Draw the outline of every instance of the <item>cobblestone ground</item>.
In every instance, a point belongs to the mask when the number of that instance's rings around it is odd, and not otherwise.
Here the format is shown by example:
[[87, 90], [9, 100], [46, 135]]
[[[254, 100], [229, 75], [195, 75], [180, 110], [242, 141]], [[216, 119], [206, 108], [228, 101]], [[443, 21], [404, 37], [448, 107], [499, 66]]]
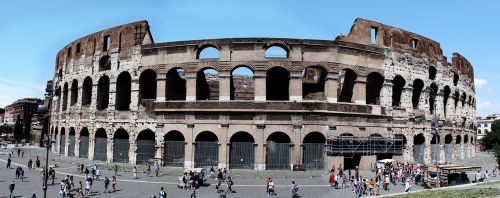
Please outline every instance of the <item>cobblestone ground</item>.
[[[236, 192], [227, 194], [227, 197], [252, 198], [267, 197], [265, 190], [265, 178], [271, 176], [277, 185], [278, 197], [291, 197], [290, 188], [290, 183], [293, 179], [300, 187], [299, 193], [304, 197], [324, 198], [329, 197], [355, 197], [349, 189], [332, 189], [327, 183], [328, 176], [319, 171], [313, 172], [271, 171], [240, 171], [231, 171], [235, 184], [233, 188]], [[173, 168], [163, 168], [161, 177], [148, 176], [140, 170], [145, 170], [144, 166], [137, 167], [140, 172], [138, 179], [132, 179], [131, 165], [117, 164], [120, 168], [118, 175], [117, 192], [111, 193], [103, 193], [104, 181], [95, 181], [93, 188], [94, 193], [88, 197], [135, 197], [148, 197], [158, 194], [160, 187], [165, 187], [169, 197], [179, 198], [190, 197], [191, 192], [177, 188], [178, 178], [182, 170]], [[25, 180], [15, 179], [15, 166], [25, 166], [30, 158], [35, 161], [37, 155], [44, 165], [46, 151], [42, 148], [24, 148], [24, 157], [18, 157], [16, 151], [12, 157], [12, 169], [5, 169], [8, 156], [8, 149], [0, 149], [0, 197], [9, 197], [8, 186], [13, 179], [16, 184], [14, 194], [18, 197], [28, 197], [34, 192], [40, 198], [43, 194], [41, 169], [28, 171], [27, 167], [22, 167], [25, 171]], [[78, 173], [76, 168], [77, 164], [83, 163], [88, 166], [94, 163], [91, 161], [60, 156], [51, 153], [49, 157], [49, 166], [58, 165], [55, 185], [49, 184], [47, 193], [49, 198], [59, 197], [59, 183], [67, 174], [74, 175], [75, 184], [84, 180], [84, 175]], [[219, 198], [221, 194], [215, 193], [214, 180], [210, 178], [206, 181], [209, 185], [201, 187], [196, 192], [198, 198]], [[491, 155], [482, 154], [477, 158], [469, 160], [491, 170], [493, 163]], [[106, 176], [110, 177], [114, 174], [111, 168], [115, 165], [95, 162], [101, 168], [102, 178]], [[402, 193], [404, 188], [402, 184], [391, 185], [391, 190], [382, 194]], [[375, 177], [373, 172], [361, 172], [362, 177]], [[423, 188], [414, 185], [412, 190], [419, 190]]]

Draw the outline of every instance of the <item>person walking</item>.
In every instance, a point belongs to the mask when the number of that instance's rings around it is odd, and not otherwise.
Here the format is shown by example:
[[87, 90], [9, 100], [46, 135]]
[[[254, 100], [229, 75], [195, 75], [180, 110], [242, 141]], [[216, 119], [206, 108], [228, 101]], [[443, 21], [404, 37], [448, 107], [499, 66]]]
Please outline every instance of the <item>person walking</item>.
[[33, 162], [31, 158], [30, 158], [28, 162], [28, 169], [31, 170], [32, 168]]
[[405, 192], [410, 192], [411, 190], [411, 185], [409, 181], [407, 179], [405, 182]]
[[112, 184], [113, 192], [116, 192], [116, 186], [117, 180], [115, 176], [112, 176]]
[[12, 161], [10, 157], [9, 157], [7, 161], [7, 165], [6, 168], [10, 169], [11, 167], [11, 163]]
[[167, 197], [167, 193], [164, 191], [164, 187], [161, 187], [161, 189], [159, 193], [159, 198], [166, 198]]
[[137, 169], [134, 165], [133, 170], [133, 179], [137, 179]]
[[101, 174], [100, 169], [97, 168], [95, 172], [97, 173], [95, 173], [96, 175], [96, 180], [99, 181], [100, 180], [100, 176]]
[[40, 161], [37, 155], [37, 158], [35, 162], [37, 168], [40, 168]]
[[160, 167], [158, 163], [156, 161], [155, 165], [155, 169], [156, 177], [159, 177], [160, 173]]
[[117, 175], [118, 167], [115, 163], [113, 170], [114, 170], [114, 175], [116, 178]]
[[108, 177], [106, 176], [105, 175], [104, 182], [104, 193], [108, 192], [109, 193], [110, 193], [110, 189], [109, 191], [108, 187], [110, 183], [110, 181]]
[[25, 149], [21, 150], [21, 157], [24, 157], [24, 150]]
[[151, 166], [149, 163], [147, 166], [147, 176], [150, 177], [151, 175]]
[[296, 184], [295, 183], [293, 180], [291, 186], [292, 198], [300, 197], [298, 194], [299, 186]]
[[83, 190], [83, 186], [82, 181], [79, 181], [79, 184], [77, 188], [76, 187], [77, 197], [78, 198], [80, 197], [80, 194], [83, 198], [84, 197]]
[[55, 176], [56, 175], [55, 170], [51, 167], [49, 171], [50, 177], [51, 175], [52, 185], [54, 184]]
[[227, 183], [228, 187], [227, 188], [226, 193], [231, 192], [229, 193], [233, 193], [233, 191], [232, 187], [234, 183], [233, 182], [232, 177], [228, 177], [227, 179]]
[[87, 195], [91, 194], [90, 193], [91, 182], [90, 184], [91, 177], [87, 177], [86, 181], [85, 182], [85, 194]]
[[15, 187], [15, 183], [13, 179], [9, 186], [10, 195], [8, 196], [11, 198], [15, 197], [13, 192], [14, 192]]
[[85, 178], [86, 178], [90, 177], [88, 176], [90, 172], [86, 166], [84, 173], [85, 173]]
[[18, 156], [19, 158], [21, 151], [21, 149], [19, 147], [17, 151]]

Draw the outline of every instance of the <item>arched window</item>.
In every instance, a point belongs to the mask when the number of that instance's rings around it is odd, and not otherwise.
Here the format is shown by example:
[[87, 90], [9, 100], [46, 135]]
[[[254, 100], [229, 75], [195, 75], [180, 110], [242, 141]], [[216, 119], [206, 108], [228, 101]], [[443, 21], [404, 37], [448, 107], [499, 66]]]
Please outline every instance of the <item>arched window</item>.
[[398, 75], [393, 79], [392, 96], [392, 106], [396, 106], [397, 107], [401, 106], [401, 97], [403, 89], [406, 83], [405, 79], [399, 75]]
[[131, 77], [129, 73], [127, 72], [122, 72], [118, 77], [117, 81], [116, 90], [116, 95], [115, 106], [117, 110], [130, 110], [131, 96]]
[[370, 73], [367, 78], [366, 93], [366, 103], [369, 104], [379, 105], [380, 103], [380, 93], [382, 86], [384, 82], [384, 78], [381, 74], [374, 72], [375, 73]]
[[184, 77], [184, 73], [185, 73], [184, 69], [178, 68], [172, 68], [167, 72], [166, 89], [166, 99], [169, 100], [185, 100], [186, 98], [186, 81]]
[[209, 46], [202, 47], [198, 52], [197, 60], [198, 59], [219, 59], [220, 55], [220, 53], [218, 49], [214, 47], [209, 45]]
[[109, 77], [105, 76], [103, 76], [99, 79], [98, 83], [97, 94], [97, 109], [100, 111], [105, 109], [108, 108], [109, 102], [109, 86], [110, 80], [109, 82]]
[[265, 57], [268, 58], [288, 58], [289, 56], [289, 55], [288, 51], [284, 47], [277, 45], [271, 45], [270, 47], [266, 49], [265, 53]]
[[82, 104], [83, 106], [92, 104], [91, 103], [92, 97], [92, 80], [90, 77], [86, 77], [84, 80], [82, 87]]
[[419, 79], [415, 79], [413, 83], [413, 88], [412, 101], [413, 107], [414, 109], [418, 109], [420, 100], [420, 96], [423, 89], [424, 85], [423, 81]]
[[252, 70], [248, 67], [246, 66], [238, 66], [233, 69], [231, 73], [231, 88], [230, 86], [231, 95], [230, 99], [233, 100], [253, 100], [254, 98], [254, 74]]
[[467, 98], [465, 91], [464, 93], [463, 91], [461, 99], [462, 105], [462, 107], [464, 107], [466, 102], [466, 98]]
[[111, 68], [111, 60], [109, 56], [107, 55], [106, 55], [102, 57], [101, 58], [99, 61], [99, 71], [101, 71], [110, 70]]
[[326, 100], [325, 89], [325, 82], [327, 74], [327, 70], [322, 67], [318, 66], [312, 66], [305, 68], [302, 72], [302, 85], [303, 99], [306, 100]]
[[429, 79], [431, 80], [435, 80], [436, 75], [437, 71], [435, 67], [431, 66], [429, 68]]
[[270, 69], [269, 69], [266, 74], [266, 100], [289, 100], [289, 80], [290, 74], [288, 70], [282, 67], [274, 67]]
[[453, 82], [454, 86], [457, 86], [459, 79], [459, 75], [457, 73], [453, 72]]
[[68, 97], [68, 83], [65, 83], [63, 88], [63, 92], [62, 105], [63, 105], [62, 107], [62, 111], [66, 111], [67, 107]]
[[355, 81], [357, 77], [356, 73], [353, 71], [349, 69], [342, 69], [339, 75], [339, 84], [338, 88], [340, 88], [340, 93], [339, 102], [346, 102], [351, 103], [352, 101], [353, 92]]
[[73, 80], [72, 82], [71, 91], [71, 100], [70, 105], [73, 106], [77, 103], [78, 95], [78, 84], [77, 80]]
[[447, 110], [448, 100], [450, 96], [451, 92], [451, 88], [450, 90], [449, 86], [445, 86], [444, 91], [444, 99], [443, 97], [444, 110], [445, 118], [447, 115]]
[[198, 71], [196, 79], [196, 99], [199, 100], [218, 100], [219, 98], [219, 75], [218, 71], [212, 68], [204, 68], [199, 71]]
[[157, 76], [154, 70], [146, 70], [141, 73], [140, 80], [140, 94], [139, 98], [140, 100], [145, 99], [156, 99], [156, 94], [157, 82], [156, 80]]
[[434, 83], [432, 83], [430, 87], [431, 89], [429, 95], [429, 103], [430, 113], [433, 114], [434, 114], [435, 105], [436, 99], [438, 92], [438, 86]]

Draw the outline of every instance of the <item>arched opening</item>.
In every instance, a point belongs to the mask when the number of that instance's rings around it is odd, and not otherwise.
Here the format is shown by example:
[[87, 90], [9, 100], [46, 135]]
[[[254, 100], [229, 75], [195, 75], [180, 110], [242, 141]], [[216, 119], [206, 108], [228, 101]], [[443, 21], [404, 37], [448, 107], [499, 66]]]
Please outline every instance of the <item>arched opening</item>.
[[369, 104], [379, 105], [380, 103], [380, 93], [382, 86], [384, 82], [384, 78], [381, 74], [375, 72], [371, 73], [367, 76], [366, 93], [366, 103]]
[[79, 140], [80, 140], [79, 145], [79, 157], [82, 158], [88, 158], [89, 144], [89, 132], [87, 128], [85, 127], [80, 131], [80, 135]]
[[[107, 135], [105, 129], [101, 128], [99, 128], [96, 132], [95, 136], [94, 155], [94, 160], [106, 161], [107, 159]], [[114, 156], [114, 158], [118, 158], [121, 156]]]
[[457, 109], [458, 103], [460, 95], [458, 90], [456, 90], [454, 94], [454, 106], [455, 112]]
[[406, 150], [407, 140], [406, 136], [402, 134], [396, 134], [394, 135], [395, 141], [395, 146], [396, 150], [402, 151], [395, 154], [399, 155], [403, 155], [405, 150]]
[[282, 132], [275, 132], [268, 136], [266, 143], [266, 170], [289, 170], [291, 161], [290, 160], [290, 147], [291, 139], [286, 133]]
[[339, 84], [338, 88], [340, 88], [339, 101], [340, 102], [345, 102], [352, 103], [353, 92], [355, 81], [357, 77], [357, 74], [353, 71], [349, 69], [343, 69], [339, 74]]
[[423, 164], [424, 163], [425, 149], [424, 144], [425, 146], [425, 139], [424, 135], [420, 133], [419, 135], [414, 136], [414, 141], [413, 150], [414, 162], [421, 163]]
[[91, 104], [92, 96], [92, 78], [90, 77], [86, 77], [84, 80], [82, 87], [82, 106], [86, 106]]
[[155, 71], [149, 69], [142, 72], [139, 80], [140, 86], [139, 84], [140, 89], [139, 98], [140, 100], [145, 99], [156, 99], [157, 82], [156, 80], [157, 76]]
[[58, 79], [61, 80], [62, 80], [63, 74], [63, 73], [62, 69], [59, 69], [58, 74]]
[[71, 89], [71, 96], [70, 105], [73, 106], [77, 103], [78, 95], [78, 84], [77, 80], [73, 80], [72, 82]]
[[326, 100], [325, 89], [325, 83], [327, 75], [327, 72], [325, 68], [318, 66], [309, 66], [302, 71], [302, 91], [303, 95], [302, 96], [304, 100], [318, 100], [322, 101]]
[[149, 162], [154, 162], [155, 158], [155, 150], [156, 152], [155, 145], [155, 136], [154, 132], [149, 129], [147, 129], [140, 132], [137, 138], [137, 154], [136, 158], [137, 160], [136, 164], [146, 164]]
[[109, 86], [110, 84], [109, 77], [105, 76], [103, 76], [99, 79], [98, 83], [97, 94], [96, 106], [97, 104], [97, 110], [101, 111], [108, 108], [109, 104]]
[[59, 153], [57, 154], [65, 155], [65, 151], [66, 139], [65, 128], [63, 128], [65, 127], [61, 128], [60, 137], [59, 149]]
[[446, 118], [447, 114], [447, 110], [448, 100], [450, 96], [451, 92], [451, 88], [450, 90], [449, 86], [445, 86], [444, 91], [443, 103], [444, 105], [444, 113]]
[[164, 137], [164, 142], [165, 140], [164, 146], [165, 150], [164, 151], [164, 165], [167, 166], [180, 167], [184, 167], [185, 145], [185, 139], [181, 132], [177, 131], [169, 131]]
[[466, 133], [466, 135], [464, 135], [464, 152], [463, 150], [464, 155], [464, 159], [468, 159], [469, 157], [469, 137]]
[[129, 73], [127, 72], [122, 72], [118, 77], [116, 87], [116, 97], [115, 104], [116, 110], [117, 110], [123, 111], [130, 110], [131, 96], [131, 77]]
[[266, 49], [265, 53], [265, 57], [268, 58], [287, 58], [289, 57], [289, 53], [285, 47], [278, 45], [272, 45]]
[[322, 133], [318, 132], [311, 132], [304, 137], [303, 142], [303, 163], [306, 169], [310, 170], [312, 169], [316, 170], [320, 170], [324, 168], [324, 149], [326, 141], [325, 137]]
[[231, 73], [231, 77], [230, 81], [231, 85], [230, 90], [230, 100], [254, 100], [254, 86], [255, 88], [254, 81], [255, 83], [254, 76], [254, 72], [247, 66], [238, 66], [233, 69]]
[[209, 45], [203, 47], [198, 50], [197, 59], [219, 59], [220, 55], [220, 54], [219, 50], [216, 47]]
[[429, 79], [431, 80], [435, 80], [435, 79], [437, 72], [436, 68], [432, 66], [430, 66], [429, 69]]
[[59, 86], [58, 85], [54, 92], [54, 97], [55, 95], [58, 99], [53, 101], [53, 104], [55, 108], [55, 111], [59, 112], [60, 108], [60, 101], [62, 100], [61, 95], [61, 87]]
[[431, 142], [431, 161], [434, 162], [438, 162], [440, 159], [439, 153], [440, 137], [439, 135], [434, 134], [432, 138], [430, 144]]
[[423, 89], [424, 85], [423, 81], [419, 79], [415, 79], [413, 83], [412, 103], [414, 109], [418, 109], [419, 108], [420, 96]]
[[452, 144], [453, 138], [451, 134], [449, 134], [445, 136], [445, 143], [444, 147], [445, 153], [445, 160], [447, 161], [451, 161], [452, 159], [452, 149], [453, 151]]
[[404, 87], [406, 83], [405, 79], [402, 76], [398, 75], [393, 79], [392, 96], [392, 106], [399, 107], [401, 106], [401, 97], [403, 90]]
[[438, 93], [438, 85], [437, 87], [436, 83], [432, 83], [430, 87], [431, 89], [431, 90], [429, 94], [429, 103], [430, 113], [433, 114], [434, 114], [436, 98]]
[[75, 157], [75, 130], [72, 126], [70, 129], [68, 141], [68, 156], [73, 157]]
[[167, 72], [166, 87], [166, 100], [186, 100], [186, 80], [184, 77], [185, 70], [180, 68], [172, 68]]
[[99, 61], [99, 71], [101, 71], [110, 70], [111, 68], [111, 60], [109, 56], [108, 55], [104, 55], [106, 56], [101, 57]]
[[113, 149], [113, 162], [128, 163], [129, 161], [129, 148], [130, 146], [129, 141], [129, 137], [128, 133], [125, 129], [119, 128], [115, 133], [113, 139], [114, 146]]
[[200, 167], [212, 166], [216, 166], [218, 165], [219, 155], [219, 141], [216, 135], [212, 132], [208, 131], [204, 131], [197, 135], [195, 141], [195, 165], [194, 163], [195, 168]]
[[461, 156], [462, 150], [462, 145], [461, 147], [462, 139], [460, 135], [458, 135], [456, 136], [455, 149], [455, 160], [461, 160], [462, 158], [462, 154]]
[[462, 105], [462, 107], [464, 107], [466, 102], [466, 97], [467, 97], [465, 92], [463, 92], [462, 95], [461, 99]]
[[63, 87], [63, 92], [62, 103], [63, 107], [62, 105], [62, 111], [66, 111], [67, 110], [68, 94], [68, 83], [66, 82]]
[[231, 136], [230, 141], [230, 169], [253, 169], [255, 161], [255, 149], [254, 143], [255, 143], [254, 139], [250, 133], [241, 131], [242, 132], [238, 132]]
[[57, 154], [59, 151], [60, 139], [56, 139], [58, 138], [59, 130], [58, 132], [58, 127], [56, 127], [54, 133], [52, 133], [51, 140], [55, 141], [51, 144], [51, 147], [52, 151], [56, 152]]
[[219, 98], [219, 75], [218, 71], [212, 68], [203, 68], [197, 72], [196, 79], [196, 99], [199, 100], [218, 100]]
[[266, 72], [266, 100], [285, 100], [285, 101], [289, 100], [289, 86], [290, 74], [288, 70], [282, 67], [273, 67]]
[[453, 82], [454, 86], [457, 86], [459, 79], [459, 75], [457, 73], [453, 72]]

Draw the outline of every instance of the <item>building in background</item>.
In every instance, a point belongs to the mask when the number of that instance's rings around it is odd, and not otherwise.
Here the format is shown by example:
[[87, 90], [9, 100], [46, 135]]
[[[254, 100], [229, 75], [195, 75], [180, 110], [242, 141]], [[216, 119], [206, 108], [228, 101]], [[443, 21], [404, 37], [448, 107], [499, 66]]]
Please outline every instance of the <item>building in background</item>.
[[479, 140], [483, 138], [489, 132], [491, 132], [491, 126], [493, 122], [494, 121], [500, 119], [500, 114], [494, 114], [484, 117], [478, 117], [476, 118], [477, 122], [477, 139]]
[[29, 139], [30, 136], [31, 120], [33, 116], [38, 110], [38, 106], [42, 104], [43, 100], [36, 98], [23, 98], [25, 99], [20, 99], [9, 105], [5, 107], [4, 123], [8, 125], [14, 125], [14, 128], [19, 128], [18, 131], [14, 130], [14, 138], [20, 140], [25, 139]]

